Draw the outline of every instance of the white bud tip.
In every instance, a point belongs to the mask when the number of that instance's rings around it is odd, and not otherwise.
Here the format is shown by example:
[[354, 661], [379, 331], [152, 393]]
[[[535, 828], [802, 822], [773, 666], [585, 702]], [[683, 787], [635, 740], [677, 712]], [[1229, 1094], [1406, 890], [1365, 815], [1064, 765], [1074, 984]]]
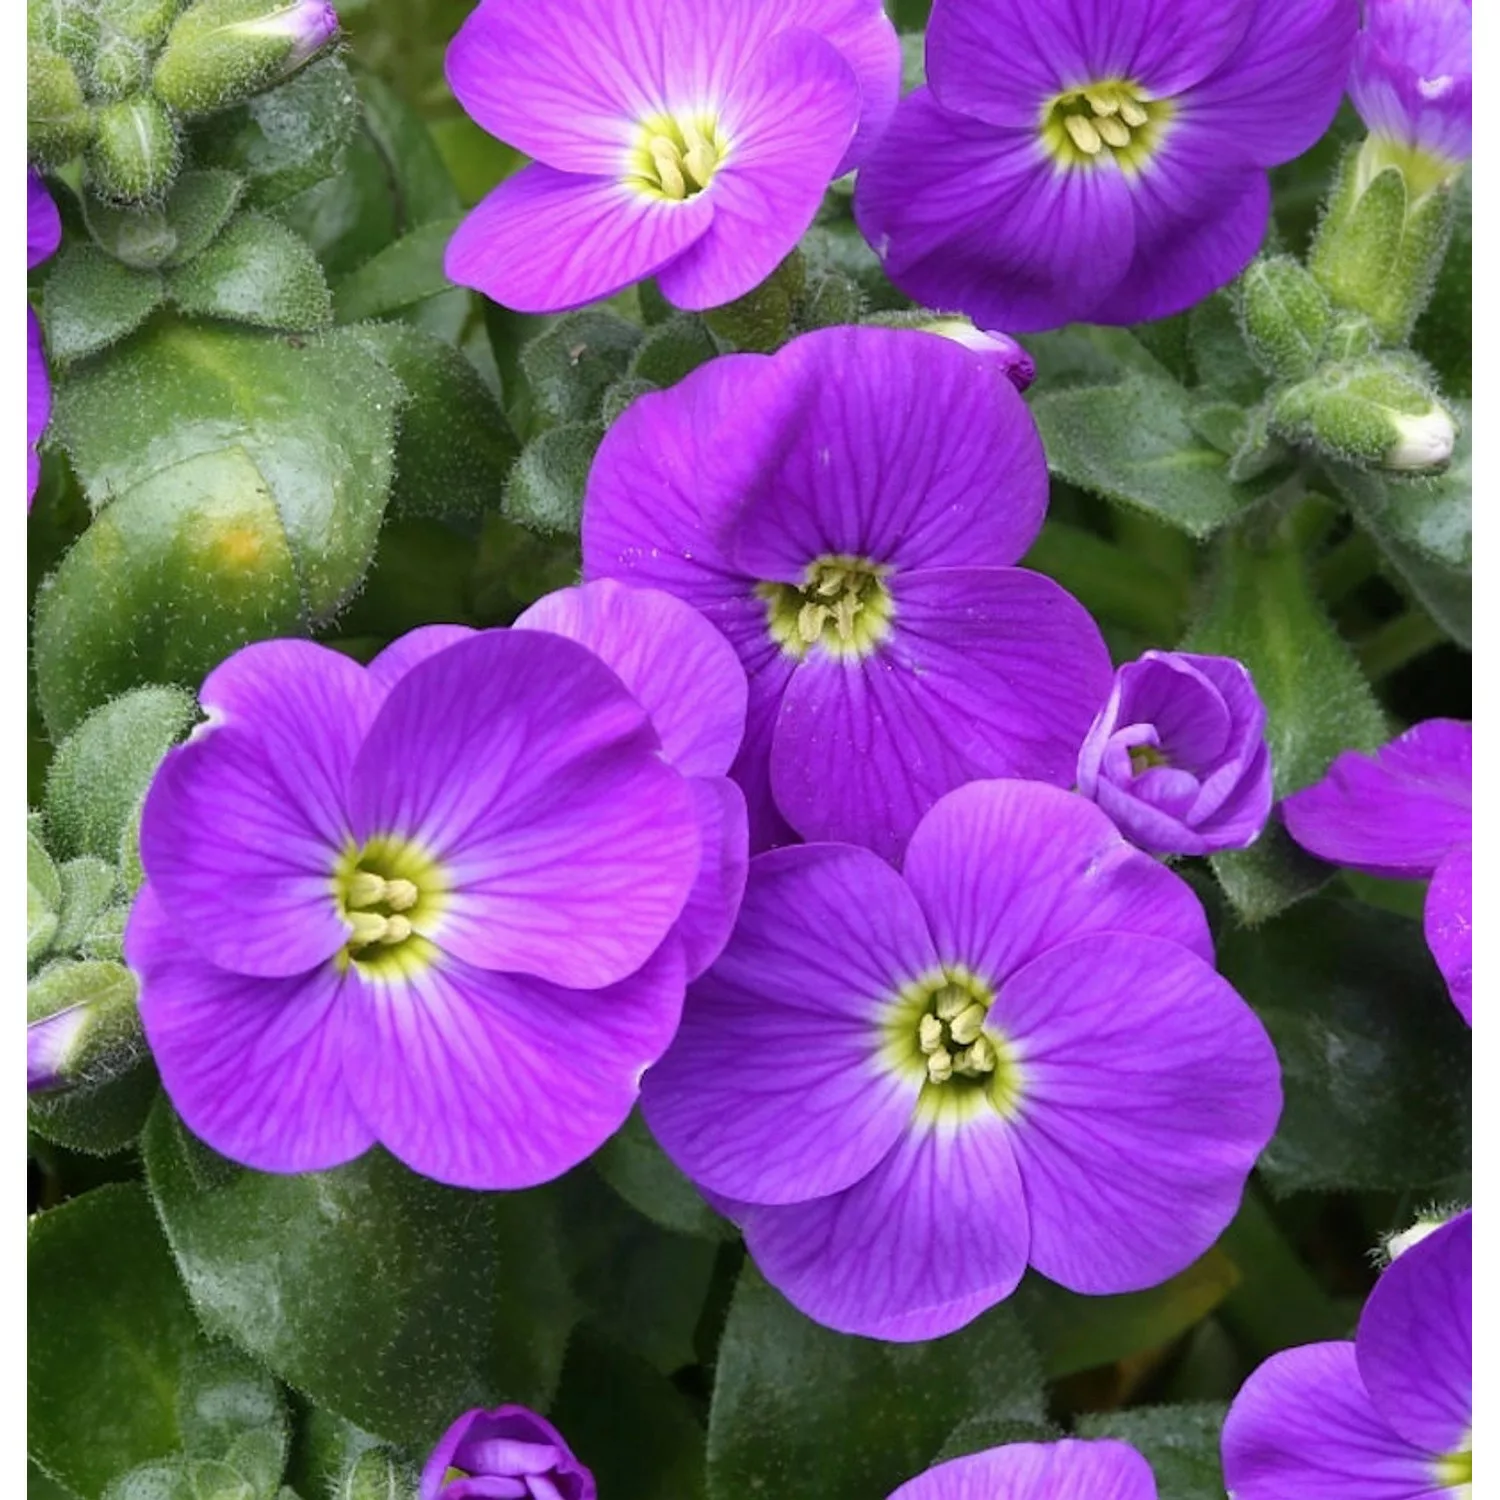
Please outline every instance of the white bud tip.
[[1457, 425], [1449, 414], [1441, 408], [1434, 406], [1421, 416], [1395, 415], [1392, 420], [1399, 437], [1385, 454], [1384, 465], [1391, 470], [1416, 472], [1443, 465], [1451, 459], [1458, 433]]

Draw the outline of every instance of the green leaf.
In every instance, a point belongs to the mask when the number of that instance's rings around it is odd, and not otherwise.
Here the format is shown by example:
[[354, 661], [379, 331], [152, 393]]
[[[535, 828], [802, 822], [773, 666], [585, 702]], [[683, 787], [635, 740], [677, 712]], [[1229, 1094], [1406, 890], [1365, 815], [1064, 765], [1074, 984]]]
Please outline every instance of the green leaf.
[[551, 425], [597, 420], [602, 397], [608, 385], [624, 373], [642, 336], [640, 328], [609, 312], [588, 310], [563, 315], [525, 345], [521, 354], [521, 367], [539, 414]]
[[1219, 942], [1219, 967], [1264, 1019], [1281, 1060], [1285, 1103], [1278, 1132], [1260, 1160], [1260, 1173], [1277, 1192], [1424, 1188], [1465, 1169], [1469, 1161], [1470, 1032], [1449, 999], [1417, 924], [1346, 899], [1325, 897], [1299, 907], [1252, 934], [1230, 929]]
[[332, 300], [320, 265], [310, 246], [291, 230], [265, 215], [248, 213], [235, 218], [209, 247], [167, 276], [167, 294], [185, 313], [299, 333], [325, 327], [332, 319]]
[[1189, 339], [1198, 388], [1218, 398], [1247, 407], [1257, 405], [1266, 390], [1266, 378], [1251, 356], [1229, 290], [1220, 290], [1194, 307], [1188, 315]]
[[[255, 1482], [258, 1493], [273, 1494], [280, 1480], [290, 1433], [287, 1409], [275, 1381], [258, 1365], [227, 1343], [202, 1346], [184, 1365], [178, 1397], [178, 1420], [185, 1454], [200, 1458], [224, 1458]], [[274, 1472], [250, 1473], [252, 1455], [260, 1452], [248, 1444], [267, 1437], [269, 1452], [275, 1455]]]
[[378, 1148], [342, 1168], [293, 1176], [267, 1175], [237, 1168], [191, 1138], [164, 1104], [154, 1112], [141, 1141], [148, 1181], [189, 1293], [208, 1328], [226, 1335], [314, 1400], [387, 1441], [430, 1445], [465, 1408], [508, 1400], [544, 1408], [556, 1381], [571, 1317], [547, 1200], [535, 1194], [474, 1195], [418, 1178]]
[[1040, 1364], [1011, 1308], [999, 1307], [943, 1340], [900, 1345], [843, 1336], [809, 1321], [782, 1299], [747, 1261], [736, 1289], [720, 1349], [709, 1426], [709, 1493], [713, 1500], [741, 1500], [748, 1495], [816, 1495], [821, 1500], [862, 1500], [886, 1494], [930, 1465], [952, 1430], [969, 1416], [1032, 1423], [1045, 1419]]
[[60, 391], [53, 423], [94, 506], [104, 508], [38, 597], [35, 648], [40, 706], [55, 737], [66, 733], [99, 703], [147, 680], [196, 687], [205, 671], [248, 639], [305, 632], [334, 613], [357, 588], [373, 554], [392, 474], [396, 409], [403, 392], [384, 366], [347, 332], [287, 341], [226, 327], [162, 321], [68, 382]]
[[1086, 1298], [1031, 1274], [1016, 1292], [1015, 1307], [1039, 1351], [1047, 1379], [1054, 1380], [1169, 1344], [1210, 1314], [1237, 1285], [1241, 1277], [1233, 1261], [1219, 1249], [1211, 1249], [1185, 1270], [1156, 1288], [1122, 1295]]
[[1391, 536], [1381, 536], [1376, 538], [1382, 555], [1398, 582], [1451, 638], [1466, 650], [1472, 646], [1472, 574], [1469, 568], [1449, 568], [1403, 545]]
[[164, 294], [161, 278], [155, 272], [132, 269], [91, 245], [75, 244], [66, 248], [51, 267], [43, 287], [42, 316], [48, 358], [63, 363], [85, 357], [123, 339], [141, 325], [162, 302]]
[[[1248, 667], [1267, 710], [1267, 739], [1271, 753], [1276, 797], [1283, 797], [1320, 779], [1336, 755], [1347, 748], [1374, 750], [1388, 738], [1385, 719], [1369, 687], [1315, 595], [1297, 535], [1285, 519], [1273, 529], [1247, 528], [1223, 538], [1209, 586], [1207, 611], [1184, 643], [1185, 649], [1237, 658]], [[1212, 864], [1243, 921], [1260, 922], [1322, 882], [1318, 872], [1279, 832], [1268, 834], [1248, 850], [1213, 856]]]
[[457, 217], [425, 224], [392, 243], [339, 282], [334, 292], [334, 307], [338, 322], [345, 323], [391, 315], [454, 288], [443, 269], [447, 243], [459, 221]]
[[626, 373], [661, 388], [672, 387], [694, 370], [715, 357], [718, 351], [704, 323], [697, 316], [675, 316], [649, 330], [631, 357]]
[[594, 423], [571, 423], [544, 431], [525, 446], [507, 481], [502, 505], [506, 517], [532, 530], [547, 533], [577, 534], [588, 476], [604, 431]]
[[255, 1489], [250, 1481], [229, 1464], [218, 1461], [180, 1457], [163, 1462], [146, 1465], [118, 1478], [105, 1492], [105, 1500], [268, 1500], [268, 1495]]
[[58, 925], [58, 915], [63, 900], [60, 876], [47, 850], [34, 833], [28, 831], [27, 848], [27, 963], [33, 963], [49, 950]]
[[111, 204], [93, 195], [84, 195], [83, 206], [88, 229], [105, 252], [128, 265], [145, 271], [183, 263], [200, 253], [227, 223], [241, 197], [243, 182], [235, 173], [219, 170], [185, 172], [179, 176], [163, 205], [126, 208]]
[[437, 337], [407, 324], [366, 324], [351, 330], [351, 335], [385, 364], [407, 393], [397, 440], [396, 471], [389, 504], [391, 516], [474, 519], [496, 506], [519, 449], [495, 399], [468, 358]]
[[87, 1500], [97, 1500], [111, 1480], [136, 1466], [177, 1451], [182, 1439], [175, 1401], [183, 1367], [198, 1345], [198, 1331], [146, 1193], [138, 1184], [110, 1184], [33, 1218], [28, 1233], [28, 1339], [27, 1344], [28, 1454], [43, 1470]]
[[1216, 1403], [1196, 1403], [1177, 1406], [1141, 1408], [1129, 1411], [1087, 1414], [1078, 1421], [1077, 1434], [1085, 1438], [1114, 1438], [1130, 1444], [1149, 1460], [1156, 1478], [1159, 1500], [1223, 1500], [1224, 1492], [1220, 1456], [1220, 1435], [1227, 1407]]
[[53, 949], [58, 952], [69, 952], [79, 946], [111, 903], [117, 891], [118, 877], [115, 865], [86, 854], [64, 864], [59, 869], [62, 896], [57, 930], [53, 940]]
[[45, 807], [49, 839], [64, 856], [87, 854], [115, 863], [126, 822], [132, 817], [166, 751], [185, 734], [198, 715], [194, 696], [175, 687], [146, 686], [125, 694], [96, 710], [58, 746], [48, 771]]
[[448, 220], [460, 214], [464, 205], [426, 120], [376, 74], [362, 68], [355, 78], [362, 107], [363, 124], [384, 157], [403, 217], [402, 228], [407, 231], [436, 220]]
[[1042, 435], [1051, 472], [1074, 484], [1143, 511], [1196, 538], [1204, 538], [1242, 515], [1265, 491], [1230, 483], [1226, 456], [1200, 438], [1193, 425], [1189, 395], [1174, 382], [1128, 373], [1118, 383], [1107, 386], [1038, 391], [1030, 403]]
[[705, 1493], [704, 1430], [674, 1386], [648, 1364], [584, 1325], [571, 1340], [552, 1417], [581, 1461], [593, 1471], [600, 1493], [614, 1500], [700, 1500]]
[[281, 86], [196, 125], [189, 135], [195, 165], [228, 169], [248, 180], [246, 202], [262, 209], [280, 203], [334, 173], [342, 150], [358, 125], [359, 100], [347, 69], [337, 57], [327, 57], [311, 64]]
[[665, 1228], [678, 1233], [716, 1240], [731, 1239], [738, 1235], [733, 1225], [716, 1214], [656, 1143], [637, 1108], [622, 1127], [590, 1160], [601, 1177], [635, 1210]]
[[1074, 323], [1054, 332], [1026, 336], [1021, 340], [1037, 366], [1036, 391], [1038, 395], [1072, 387], [1094, 387], [1117, 384], [1135, 375], [1171, 383], [1170, 371], [1127, 329]]

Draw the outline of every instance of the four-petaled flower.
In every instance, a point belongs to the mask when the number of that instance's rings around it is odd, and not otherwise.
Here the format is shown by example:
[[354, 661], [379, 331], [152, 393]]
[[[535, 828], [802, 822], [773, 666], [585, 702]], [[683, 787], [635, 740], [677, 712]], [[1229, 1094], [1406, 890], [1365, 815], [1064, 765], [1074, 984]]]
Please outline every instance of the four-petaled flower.
[[747, 294], [770, 274], [808, 229], [832, 178], [860, 163], [895, 107], [900, 75], [899, 44], [879, 0], [783, 0], [759, 5], [734, 0], [482, 0], [450, 46], [446, 70], [455, 95], [479, 125], [536, 159], [494, 190], [464, 221], [448, 246], [448, 277], [523, 312], [554, 312], [590, 303], [653, 275], [667, 300], [684, 309], [708, 309]]
[[1360, 14], [1354, 0], [934, 0], [926, 44], [928, 85], [907, 96], [856, 185], [855, 216], [893, 283], [919, 303], [962, 310], [985, 325], [1026, 333], [1078, 321], [1121, 324], [1161, 318], [1189, 307], [1238, 275], [1260, 246], [1269, 217], [1268, 169], [1312, 147], [1332, 121], [1344, 90]]
[[1165, 866], [1127, 845], [1106, 816], [1084, 798], [1035, 782], [975, 782], [941, 799], [912, 834], [901, 873], [866, 850], [831, 843], [779, 849], [753, 859], [740, 919], [723, 956], [691, 989], [674, 1044], [646, 1077], [641, 1098], [647, 1122], [667, 1152], [739, 1224], [764, 1276], [807, 1315], [838, 1331], [907, 1342], [947, 1334], [1010, 1294], [1028, 1264], [1071, 1290], [1102, 1295], [1153, 1286], [1187, 1266], [1213, 1243], [1237, 1210], [1247, 1176], [1275, 1128], [1281, 1101], [1277, 1059], [1259, 1019], [1214, 968], [1205, 914], [1189, 887]]

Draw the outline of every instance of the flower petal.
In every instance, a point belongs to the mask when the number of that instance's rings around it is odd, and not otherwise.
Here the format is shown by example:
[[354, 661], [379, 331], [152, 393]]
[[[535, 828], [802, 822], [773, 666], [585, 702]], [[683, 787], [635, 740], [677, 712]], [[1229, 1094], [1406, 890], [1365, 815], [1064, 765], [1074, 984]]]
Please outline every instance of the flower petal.
[[1017, 969], [1048, 950], [1088, 934], [1119, 932], [1168, 939], [1211, 963], [1213, 950], [1203, 909], [1188, 884], [1163, 865], [1129, 846], [1101, 810], [1077, 795], [1035, 782], [976, 782], [944, 797], [918, 826], [905, 855], [904, 874], [923, 909], [944, 962], [967, 965], [998, 987]]
[[700, 199], [712, 202], [712, 222], [689, 249], [658, 271], [657, 282], [664, 297], [679, 308], [694, 311], [720, 306], [747, 294], [764, 281], [791, 252], [811, 224], [837, 168], [854, 138], [860, 107], [859, 85], [848, 65], [831, 44], [809, 30], [784, 31], [767, 43], [734, 81], [719, 114], [729, 147], [720, 167]]
[[61, 240], [62, 225], [59, 212], [42, 179], [35, 171], [29, 171], [27, 178], [27, 270], [33, 269], [56, 252]]
[[1249, 1171], [1274, 1132], [1282, 1103], [1278, 1061], [1263, 1026], [1239, 995], [1204, 961], [1173, 942], [1125, 933], [1102, 933], [1054, 947], [1009, 976], [999, 988], [986, 1026], [1008, 1038], [1018, 1058], [1020, 1104], [1012, 1135], [1032, 1222], [1030, 1262], [1043, 1275], [1078, 1293], [1107, 1294], [1153, 1287], [1186, 1267], [1212, 1245], [1238, 1209]]
[[346, 1017], [342, 978], [331, 962], [283, 979], [250, 977], [212, 966], [188, 946], [149, 882], [136, 897], [125, 936], [126, 958], [140, 981], [139, 1006], [144, 1031], [170, 1100], [191, 1131], [225, 1156], [264, 1172], [297, 1172], [330, 1169], [361, 1154], [376, 1141], [343, 1081]]
[[951, 1333], [1012, 1293], [1025, 1269], [1027, 1254], [1027, 1209], [1006, 1129], [999, 1116], [987, 1111], [956, 1127], [915, 1122], [870, 1173], [840, 1193], [786, 1206], [739, 1205], [736, 1212], [750, 1252], [766, 1278], [806, 1315], [839, 1332], [899, 1342], [923, 1340]]
[[1126, 273], [1133, 257], [1135, 232], [1129, 180], [1113, 159], [1077, 169], [1060, 167], [1048, 155], [1035, 130], [996, 126], [943, 110], [924, 88], [903, 98], [890, 128], [860, 173], [855, 196], [855, 220], [899, 289], [925, 306], [961, 310], [981, 325], [1021, 333], [1046, 330], [1088, 317]]
[[548, 595], [520, 614], [513, 628], [543, 630], [578, 642], [612, 669], [649, 714], [667, 760], [686, 776], [720, 776], [731, 766], [743, 736], [747, 692], [744, 671], [726, 638], [692, 607], [669, 594], [605, 579]]
[[649, 196], [622, 179], [568, 174], [533, 163], [499, 184], [467, 216], [448, 243], [443, 269], [449, 278], [517, 311], [536, 314], [561, 312], [598, 301], [657, 273], [704, 234], [714, 215], [713, 197], [707, 193], [679, 202]]
[[1069, 0], [1040, 6], [1021, 0], [949, 0], [935, 5], [927, 35], [927, 73], [935, 95], [945, 108], [997, 125], [1036, 127], [1054, 97], [1067, 90], [1109, 80], [1130, 80], [1156, 98], [1169, 97], [1212, 72], [1242, 39], [1255, 6], [1251, 0]]
[[141, 859], [161, 903], [187, 942], [209, 962], [240, 973], [287, 977], [303, 973], [329, 958], [344, 944], [348, 929], [334, 902], [333, 871], [351, 836], [346, 808], [353, 759], [378, 702], [378, 691], [358, 664], [338, 653], [305, 641], [269, 641], [247, 647], [213, 670], [199, 694], [211, 717], [186, 744], [167, 753], [148, 792], [141, 822]]
[[734, 782], [725, 777], [693, 777], [689, 782], [698, 815], [702, 854], [697, 878], [673, 932], [682, 947], [688, 979], [696, 979], [717, 959], [732, 932], [745, 889], [749, 858], [745, 795]]
[[776, 356], [773, 381], [720, 427], [721, 442], [743, 442], [767, 457], [748, 485], [732, 534], [732, 557], [739, 571], [755, 579], [803, 583], [809, 563], [823, 554], [851, 554], [900, 571], [947, 567], [1005, 567], [1015, 562], [1035, 540], [1046, 509], [1048, 484], [1041, 441], [1030, 412], [996, 361], [952, 341], [912, 330], [841, 326], [805, 335]]
[[1424, 931], [1428, 945], [1448, 986], [1453, 1002], [1467, 1021], [1472, 1026], [1472, 852], [1467, 844], [1447, 854], [1439, 866], [1428, 889], [1424, 912]]
[[921, 1082], [895, 1072], [882, 1060], [882, 1019], [901, 986], [934, 969], [937, 960], [925, 924], [899, 876], [867, 851], [834, 845], [779, 850], [753, 860], [734, 936], [713, 968], [692, 986], [677, 1038], [644, 1083], [643, 1106], [650, 1128], [682, 1170], [712, 1191], [755, 1202], [794, 1202], [839, 1190], [859, 1180], [879, 1162], [910, 1121]]
[[40, 462], [35, 446], [47, 428], [51, 407], [51, 392], [40, 327], [34, 311], [28, 306], [27, 313], [27, 427], [28, 449], [28, 509], [35, 494], [40, 474]]
[[1384, 878], [1409, 879], [1430, 877], [1449, 850], [1470, 842], [1472, 825], [1472, 732], [1470, 724], [1436, 718], [1416, 725], [1372, 756], [1349, 750], [1338, 756], [1321, 782], [1284, 799], [1280, 807], [1288, 830], [1299, 844], [1320, 858]]
[[1431, 1456], [1401, 1440], [1379, 1417], [1360, 1380], [1352, 1341], [1313, 1344], [1283, 1351], [1261, 1365], [1239, 1391], [1226, 1418], [1221, 1444], [1226, 1487], [1239, 1500], [1427, 1500], [1453, 1494], [1437, 1488]]
[[1472, 1381], [1472, 1214], [1468, 1210], [1405, 1250], [1382, 1274], [1363, 1309], [1356, 1338], [1359, 1373], [1377, 1413], [1402, 1438], [1433, 1455], [1447, 1455], [1469, 1445], [1473, 1420]]
[[1045, 1500], [1157, 1500], [1156, 1484], [1150, 1467], [1141, 1454], [1124, 1442], [1108, 1439], [1088, 1441], [1065, 1439], [1051, 1443], [1012, 1443], [946, 1461], [902, 1485], [888, 1500]]
[[870, 657], [853, 663], [815, 650], [791, 677], [775, 732], [771, 765], [772, 788], [779, 808], [804, 837], [842, 839], [866, 845], [894, 859], [921, 818], [939, 797], [973, 779], [1015, 777], [1066, 785], [1074, 779], [1079, 746], [1110, 685], [1110, 659], [1096, 626], [1081, 605], [1050, 579], [1019, 568], [951, 568], [897, 575], [891, 582], [896, 615], [891, 638]]
[[661, 760], [649, 719], [612, 672], [575, 642], [538, 631], [487, 631], [443, 650], [411, 670], [391, 691], [355, 763], [350, 808], [360, 841], [384, 834], [413, 840], [442, 865], [449, 883], [437, 927], [427, 935], [464, 962], [531, 975], [573, 988], [592, 989], [621, 980], [645, 963], [679, 917], [699, 865], [697, 819], [687, 782]]
[[393, 641], [369, 662], [366, 669], [381, 691], [382, 697], [411, 669], [437, 652], [468, 638], [476, 633], [471, 627], [454, 624], [435, 624], [416, 628]]
[[640, 1075], [668, 1044], [680, 1014], [684, 982], [680, 951], [668, 942], [637, 972], [609, 988], [582, 993], [522, 975], [488, 972], [445, 957], [409, 977], [368, 976], [355, 967], [350, 976], [348, 1086], [385, 1147], [416, 1171], [445, 1183], [478, 1190], [526, 1188], [553, 1179], [585, 1159], [622, 1125], [637, 1099]]
[[1310, 148], [1324, 135], [1338, 110], [1349, 74], [1359, 25], [1359, 0], [1256, 0], [1246, 34], [1221, 68], [1174, 99], [1173, 129], [1192, 132], [1217, 153], [1220, 164], [1270, 167], [1289, 160]]

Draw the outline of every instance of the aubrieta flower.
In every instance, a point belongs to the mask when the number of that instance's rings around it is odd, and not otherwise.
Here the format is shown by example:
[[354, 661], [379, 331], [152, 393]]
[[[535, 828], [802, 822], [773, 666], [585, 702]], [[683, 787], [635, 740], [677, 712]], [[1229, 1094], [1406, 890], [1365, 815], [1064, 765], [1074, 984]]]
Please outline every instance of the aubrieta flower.
[[904, 1342], [947, 1334], [1011, 1294], [1027, 1265], [1073, 1291], [1102, 1295], [1155, 1286], [1210, 1247], [1237, 1209], [1248, 1172], [1275, 1129], [1281, 1098], [1276, 1055], [1258, 1018], [1214, 968], [1205, 914], [1189, 887], [1164, 865], [1128, 845], [1100, 809], [1069, 792], [1032, 781], [977, 781], [942, 798], [915, 829], [900, 873], [867, 850], [829, 843], [781, 848], [753, 859], [740, 919], [720, 960], [690, 988], [678, 1036], [642, 1085], [644, 1116], [667, 1153], [743, 1228], [748, 1249], [767, 1279], [808, 1316], [838, 1331]]
[[1015, 1443], [945, 1461], [899, 1487], [887, 1500], [1157, 1500], [1157, 1488], [1149, 1464], [1134, 1448], [1120, 1441], [1066, 1439], [1051, 1443]]
[[747, 794], [753, 849], [801, 837], [860, 842], [891, 858], [938, 796], [977, 777], [1014, 776], [1071, 785], [1079, 745], [1110, 681], [1108, 653], [1088, 612], [1051, 579], [1015, 566], [1041, 527], [1049, 486], [1035, 423], [997, 360], [918, 330], [854, 327], [811, 332], [772, 356], [740, 355], [714, 360], [672, 390], [640, 397], [608, 431], [590, 473], [582, 524], [584, 576], [620, 578], [670, 591], [703, 612], [732, 642], [750, 680], [746, 741], [733, 773]]
[[[558, 591], [539, 600], [514, 621], [513, 630], [544, 630], [580, 643], [613, 671], [647, 712], [662, 743], [662, 757], [687, 779], [698, 819], [702, 851], [697, 879], [672, 933], [681, 944], [688, 979], [698, 976], [718, 955], [728, 938], [743, 892], [749, 853], [743, 792], [726, 776], [743, 739], [747, 692], [744, 673], [726, 639], [693, 609], [671, 595], [605, 580]], [[420, 660], [477, 632], [461, 625], [432, 625], [412, 631], [376, 658], [370, 670], [391, 684]]]
[[1372, 756], [1349, 750], [1336, 758], [1323, 780], [1282, 800], [1281, 815], [1295, 842], [1321, 859], [1383, 879], [1430, 880], [1424, 911], [1425, 935], [1458, 1010], [1472, 1022], [1472, 727], [1458, 720], [1436, 719], [1419, 723]]
[[1341, 102], [1359, 19], [1358, 0], [989, 0], [934, 0], [926, 42], [927, 86], [907, 96], [856, 185], [855, 216], [893, 283], [929, 306], [958, 307], [984, 325], [1027, 333], [1077, 321], [1123, 324], [1168, 316], [1194, 304], [1241, 272], [1260, 246], [1270, 214], [1267, 169], [1301, 154], [1322, 136]]
[[476, 1409], [465, 1414], [449, 1428], [424, 1466], [418, 1500], [596, 1500], [597, 1488], [591, 1472], [579, 1462], [558, 1430], [539, 1414], [516, 1404], [488, 1410]]
[[626, 1119], [643, 1069], [664, 1050], [678, 1022], [685, 978], [680, 943], [669, 938], [698, 875], [701, 842], [690, 784], [663, 760], [649, 715], [610, 670], [577, 643], [537, 631], [489, 631], [455, 643], [400, 670], [399, 657], [367, 670], [337, 652], [300, 640], [249, 645], [212, 671], [199, 694], [210, 720], [163, 760], [144, 803], [139, 846], [147, 879], [127, 926], [126, 957], [140, 979], [140, 1015], [167, 1092], [188, 1127], [221, 1153], [260, 1170], [290, 1172], [334, 1167], [379, 1142], [418, 1172], [461, 1187], [514, 1189], [551, 1179], [587, 1156]]
[[1260, 835], [1272, 805], [1271, 762], [1264, 735], [1266, 713], [1247, 668], [1232, 658], [1153, 650], [1118, 670], [1110, 697], [1086, 737], [1077, 766], [1078, 792], [1099, 804], [1131, 842], [1150, 853], [1196, 855], [1246, 847]]
[[[35, 312], [27, 306], [27, 423], [28, 449], [28, 511], [34, 497], [40, 473], [40, 462], [36, 446], [46, 428], [50, 413], [51, 393], [40, 328]], [[56, 252], [61, 240], [61, 223], [57, 208], [38, 174], [32, 170], [28, 174], [27, 224], [28, 242], [28, 270], [33, 269]]]
[[1370, 131], [1377, 164], [1399, 162], [1416, 182], [1450, 180], [1471, 156], [1472, 50], [1472, 0], [1365, 0], [1365, 22], [1357, 41], [1349, 84], [1351, 98]]
[[1238, 1393], [1226, 1419], [1221, 1443], [1225, 1481], [1235, 1500], [1436, 1500], [1440, 1496], [1468, 1497], [1472, 1481], [1472, 1225], [1467, 1211], [1402, 1252], [1381, 1276], [1362, 1311], [1355, 1340], [1306, 1345], [1279, 1353], [1258, 1368]]
[[751, 5], [739, 0], [482, 0], [449, 47], [446, 76], [462, 106], [482, 127], [536, 160], [495, 189], [467, 218], [450, 242], [445, 264], [448, 277], [523, 312], [555, 312], [589, 303], [653, 275], [667, 300], [684, 309], [705, 309], [752, 291], [788, 255], [811, 223], [831, 179], [861, 162], [894, 110], [900, 75], [899, 42], [879, 0], [784, 0]]

